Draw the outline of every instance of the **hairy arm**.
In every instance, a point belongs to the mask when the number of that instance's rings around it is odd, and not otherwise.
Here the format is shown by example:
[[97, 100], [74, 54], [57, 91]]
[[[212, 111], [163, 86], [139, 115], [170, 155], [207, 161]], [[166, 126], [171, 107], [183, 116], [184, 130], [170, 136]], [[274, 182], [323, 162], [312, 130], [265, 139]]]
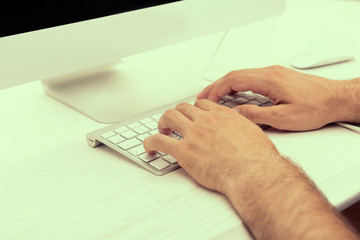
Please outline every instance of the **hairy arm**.
[[299, 239], [303, 240], [310, 239], [332, 239], [343, 240], [358, 239], [356, 233], [348, 226], [317, 189], [313, 183], [294, 165], [286, 159], [276, 155], [272, 161], [267, 159], [271, 164], [258, 166], [257, 173], [248, 173], [252, 175], [242, 175], [237, 182], [233, 183], [228, 189], [226, 194], [239, 214], [246, 223], [253, 233], [256, 239]]

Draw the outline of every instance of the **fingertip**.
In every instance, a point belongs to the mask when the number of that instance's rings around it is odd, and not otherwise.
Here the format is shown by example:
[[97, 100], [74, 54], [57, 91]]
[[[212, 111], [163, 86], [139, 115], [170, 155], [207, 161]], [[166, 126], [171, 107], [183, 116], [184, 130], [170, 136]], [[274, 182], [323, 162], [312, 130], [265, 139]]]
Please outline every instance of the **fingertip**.
[[152, 154], [156, 152], [162, 152], [170, 154], [173, 153], [174, 149], [176, 149], [178, 141], [178, 140], [172, 138], [168, 136], [161, 134], [156, 134], [146, 138], [143, 142], [143, 145], [145, 150], [148, 154]]
[[151, 146], [152, 146], [152, 140], [153, 136], [148, 136], [150, 137], [145, 138], [143, 142], [143, 146], [145, 150], [148, 154], [152, 154], [156, 152]]
[[202, 92], [201, 92], [196, 96], [197, 100], [198, 100], [206, 98], [206, 95]]
[[258, 121], [264, 120], [263, 119], [263, 116], [262, 107], [257, 106], [255, 105], [245, 104], [243, 105], [242, 105], [234, 107], [237, 112], [251, 121], [255, 123], [262, 123]]
[[283, 120], [280, 113], [278, 113], [282, 110], [276, 105], [277, 106], [260, 107], [262, 106], [251, 105], [243, 104], [245, 105], [238, 106], [239, 112], [240, 114], [256, 124], [265, 124], [270, 126], [274, 126], [278, 123], [283, 121]]
[[197, 99], [204, 99], [208, 98], [208, 95], [213, 86], [213, 84], [211, 84], [209, 85], [202, 90], [197, 96]]
[[210, 93], [208, 97], [209, 100], [216, 103], [220, 101], [220, 97], [217, 96], [214, 92], [214, 91]]

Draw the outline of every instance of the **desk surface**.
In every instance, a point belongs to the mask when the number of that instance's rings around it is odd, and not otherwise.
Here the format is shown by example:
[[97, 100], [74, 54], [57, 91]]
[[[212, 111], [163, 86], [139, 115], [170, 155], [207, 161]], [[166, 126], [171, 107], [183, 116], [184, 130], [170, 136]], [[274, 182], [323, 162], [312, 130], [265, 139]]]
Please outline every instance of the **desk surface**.
[[166, 175], [162, 177], [158, 177], [121, 158], [105, 147], [93, 149], [86, 145], [85, 133], [102, 126], [44, 95], [39, 82], [33, 82], [1, 91], [0, 102], [11, 102], [11, 108], [6, 108], [2, 115], [1, 128], [3, 137], [1, 141], [2, 149], [0, 156], [1, 162], [0, 187], [1, 191], [0, 218], [0, 235], [2, 239], [87, 239], [149, 239], [192, 239], [207, 239], [217, 233], [219, 228], [234, 226], [240, 222], [226, 199], [219, 194], [207, 191], [198, 185], [181, 170]]
[[[197, 184], [181, 169], [162, 177], [155, 176], [120, 157], [105, 147], [90, 148], [86, 145], [85, 134], [104, 125], [87, 118], [46, 96], [40, 86], [40, 82], [36, 81], [0, 91], [0, 101], [2, 105], [1, 121], [0, 184], [0, 239], [105, 239], [210, 239], [242, 224], [226, 198], [216, 193], [208, 191]], [[292, 157], [303, 166], [333, 204], [340, 208], [359, 198], [360, 181], [358, 179], [360, 164], [359, 135], [333, 125], [318, 131], [303, 133], [289, 133], [267, 132], [281, 152]], [[301, 8], [290, 0], [289, 11], [283, 16], [232, 31], [219, 57], [236, 60], [241, 67], [275, 64], [287, 65], [286, 59], [297, 51], [305, 48], [316, 37], [307, 35], [297, 44], [298, 49], [289, 50], [292, 46], [282, 44], [279, 36], [288, 41], [299, 36], [295, 30], [290, 34], [290, 30], [299, 26], [297, 19], [303, 13], [291, 9], [307, 9], [311, 6], [305, 0]], [[334, 25], [339, 32], [345, 32], [354, 39], [359, 39], [350, 26], [337, 24], [360, 20], [353, 6], [360, 7], [359, 2], [353, 1], [319, 1], [316, 6], [320, 8], [322, 3], [341, 12], [347, 11], [347, 19], [339, 18]], [[338, 78], [354, 76], [359, 66], [359, 60], [345, 65], [331, 67], [324, 70], [316, 70], [312, 73]], [[153, 56], [164, 56], [173, 52], [186, 49], [190, 44], [200, 44], [201, 39], [192, 43], [178, 44], [177, 49], [169, 48], [144, 54], [128, 62], [138, 64]], [[239, 59], [239, 51], [245, 55], [254, 50], [245, 43], [250, 43], [250, 37], [246, 34], [253, 34], [258, 52], [262, 57]], [[249, 238], [244, 228], [238, 227], [237, 236]], [[332, 36], [335, 28], [326, 27], [324, 35]], [[320, 19], [311, 31], [322, 25], [327, 26], [324, 19]], [[340, 165], [334, 162], [337, 155], [346, 164]], [[259, 38], [270, 31], [277, 34], [267, 35], [267, 41]], [[274, 49], [283, 49], [280, 55], [274, 56]], [[315, 155], [319, 167], [310, 164]], [[244, 45], [237, 46], [238, 39], [243, 39]], [[315, 16], [316, 12], [310, 11], [307, 16]], [[356, 56], [360, 57], [360, 48], [357, 48]], [[270, 44], [275, 46], [271, 49], [265, 50]], [[244, 46], [251, 48], [246, 53]], [[343, 165], [343, 169], [333, 169], [338, 167]], [[305, 30], [300, 28], [302, 35]], [[170, 72], [172, 66], [167, 66]], [[325, 12], [323, 16], [330, 16]]]

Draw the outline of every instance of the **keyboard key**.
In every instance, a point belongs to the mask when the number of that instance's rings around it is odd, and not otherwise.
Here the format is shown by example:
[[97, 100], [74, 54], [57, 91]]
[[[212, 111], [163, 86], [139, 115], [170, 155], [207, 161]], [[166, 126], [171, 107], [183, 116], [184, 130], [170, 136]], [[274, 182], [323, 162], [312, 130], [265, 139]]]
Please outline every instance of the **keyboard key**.
[[230, 102], [226, 102], [224, 105], [230, 108], [232, 108], [239, 105], [240, 104], [234, 101], [228, 101]]
[[146, 118], [140, 121], [142, 124], [146, 124], [151, 122], [154, 121], [152, 118]]
[[249, 100], [257, 99], [256, 98], [256, 97], [253, 93], [249, 92], [245, 93], [241, 92], [241, 93], [236, 94]]
[[273, 102], [271, 100], [270, 102], [263, 104], [261, 104], [262, 107], [273, 106]]
[[130, 139], [139, 135], [135, 132], [131, 130], [130, 130], [122, 133], [121, 134], [122, 136], [127, 139]]
[[153, 130], [149, 132], [150, 135], [154, 135], [159, 133], [158, 130]]
[[256, 100], [262, 104], [263, 104], [267, 103], [271, 101], [269, 98], [265, 97], [260, 97], [256, 99]]
[[158, 129], [158, 123], [154, 121], [151, 122], [144, 125], [146, 126], [146, 127], [152, 130]]
[[151, 162], [150, 161], [150, 165], [154, 167], [159, 170], [162, 170], [170, 166], [170, 164], [162, 159], [158, 159], [156, 160], [155, 160]]
[[137, 137], [138, 140], [143, 141], [148, 137], [151, 135], [147, 133], [144, 134], [140, 135]]
[[151, 117], [157, 121], [159, 121], [159, 120], [163, 114], [162, 113], [158, 113], [160, 114], [157, 114]]
[[128, 152], [135, 156], [141, 155], [142, 154], [146, 152], [142, 144], [140, 145], [130, 149], [129, 151], [128, 149]]
[[246, 103], [247, 104], [258, 105], [262, 104], [256, 100], [252, 100]]
[[234, 97], [230, 95], [227, 95], [221, 99], [226, 102], [229, 101], [233, 100], [234, 98]]
[[177, 139], [178, 140], [182, 138], [174, 133], [170, 133], [169, 136], [170, 137], [174, 139]]
[[126, 126], [129, 128], [134, 129], [132, 128], [136, 128], [142, 125], [140, 124], [142, 123], [137, 122], [133, 122], [135, 123], [132, 123]]
[[181, 137], [181, 134], [175, 131], [172, 131], [172, 133], [180, 137]]
[[251, 92], [250, 93], [246, 93], [246, 97], [244, 97], [250, 99], [248, 100], [253, 100], [259, 97], [259, 95]]
[[121, 133], [129, 130], [129, 128], [125, 126], [123, 126], [114, 130], [116, 131], [114, 132]]
[[101, 137], [106, 139], [110, 137], [115, 135], [116, 133], [114, 131], [110, 131], [108, 132], [107, 132], [101, 135]]
[[177, 163], [176, 159], [170, 155], [167, 155], [161, 158], [167, 161], [167, 162], [173, 165]]
[[160, 152], [158, 151], [157, 153], [161, 155], [162, 156], [168, 155], [166, 153]]
[[127, 150], [139, 145], [143, 143], [139, 140], [135, 138], [132, 138], [134, 139], [127, 140], [117, 145], [119, 147], [124, 150]]
[[140, 126], [138, 127], [133, 129], [133, 131], [134, 131], [139, 134], [143, 134], [149, 132], [150, 130], [150, 129], [144, 126]]
[[107, 139], [108, 141], [114, 144], [117, 144], [126, 140], [126, 139], [119, 135], [116, 135]]
[[150, 162], [160, 157], [160, 155], [158, 153], [152, 154], [151, 155], [147, 153], [142, 154], [140, 157], [139, 155], [139, 159], [140, 159], [145, 162]]
[[234, 103], [235, 101], [238, 105], [243, 104], [249, 102], [249, 100], [243, 97], [239, 97], [235, 99], [234, 98]]

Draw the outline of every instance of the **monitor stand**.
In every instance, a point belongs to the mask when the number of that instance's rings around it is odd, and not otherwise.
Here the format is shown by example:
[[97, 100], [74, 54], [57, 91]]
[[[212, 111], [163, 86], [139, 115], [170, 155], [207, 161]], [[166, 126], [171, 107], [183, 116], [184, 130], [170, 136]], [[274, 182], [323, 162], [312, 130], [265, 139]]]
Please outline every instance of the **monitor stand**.
[[131, 67], [122, 62], [104, 66], [55, 78], [47, 79], [41, 81], [46, 94], [77, 111], [98, 122], [103, 123], [116, 123], [142, 114], [151, 111], [168, 104], [177, 102], [195, 95], [202, 89], [203, 85], [199, 76], [194, 76], [195, 78], [180, 76], [178, 74], [164, 73], [160, 71], [154, 71]]

